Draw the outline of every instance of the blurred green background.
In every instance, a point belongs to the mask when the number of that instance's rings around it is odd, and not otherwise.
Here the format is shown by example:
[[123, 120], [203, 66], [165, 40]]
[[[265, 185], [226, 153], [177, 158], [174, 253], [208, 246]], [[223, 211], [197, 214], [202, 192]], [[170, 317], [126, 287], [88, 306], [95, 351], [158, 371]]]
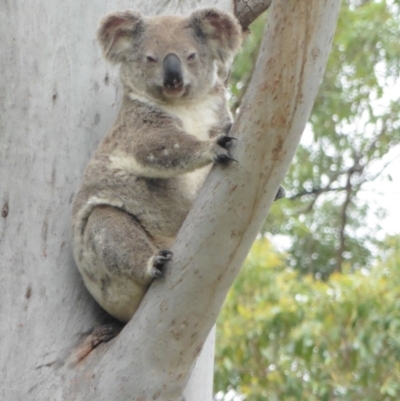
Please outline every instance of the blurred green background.
[[[400, 221], [391, 221], [395, 233], [388, 235], [382, 227], [388, 220], [388, 210], [380, 204], [378, 194], [399, 178], [393, 176], [393, 165], [399, 165], [400, 115], [400, 1], [343, 0], [332, 50], [322, 84], [300, 146], [283, 184], [288, 197], [275, 203], [241, 273], [232, 287], [218, 322], [215, 391], [217, 400], [326, 401], [383, 401], [400, 399], [400, 235]], [[250, 78], [267, 17], [265, 14], [254, 23], [241, 53], [237, 58], [231, 76], [232, 110], [237, 111]]]

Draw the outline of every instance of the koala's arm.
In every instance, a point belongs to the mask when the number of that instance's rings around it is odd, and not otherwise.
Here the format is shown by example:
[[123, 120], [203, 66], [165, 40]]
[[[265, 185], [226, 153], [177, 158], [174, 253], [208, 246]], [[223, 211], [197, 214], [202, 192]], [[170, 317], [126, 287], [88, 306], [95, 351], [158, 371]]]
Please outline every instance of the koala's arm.
[[220, 124], [211, 128], [209, 132], [209, 134], [210, 138], [214, 138], [218, 136], [219, 135], [229, 135], [229, 133], [233, 124], [232, 122], [232, 118], [229, 111], [227, 110], [226, 114], [225, 112], [224, 114]]
[[[152, 118], [151, 112], [145, 115], [141, 114], [140, 118], [132, 122], [125, 122], [124, 127], [114, 128], [120, 132], [114, 136], [112, 131], [110, 137], [122, 136], [120, 130], [127, 131], [123, 134], [124, 140], [115, 146], [106, 140], [101, 153], [110, 155], [111, 167], [117, 170], [119, 169], [126, 170], [135, 175], [152, 178], [170, 178], [195, 170], [213, 163], [228, 163], [232, 158], [229, 151], [233, 139], [226, 135], [228, 123], [215, 134], [211, 132], [206, 133], [211, 139], [202, 140], [184, 130], [176, 119], [158, 115], [157, 118]], [[113, 148], [110, 152], [109, 144]]]
[[[229, 151], [232, 142], [230, 137], [222, 134], [208, 140], [200, 140], [182, 130], [176, 129], [154, 130], [150, 130], [135, 140], [130, 155], [124, 156], [130, 158], [131, 173], [145, 177], [156, 178], [168, 178], [196, 170], [214, 162], [225, 164], [232, 160]], [[123, 162], [122, 159], [118, 162]]]

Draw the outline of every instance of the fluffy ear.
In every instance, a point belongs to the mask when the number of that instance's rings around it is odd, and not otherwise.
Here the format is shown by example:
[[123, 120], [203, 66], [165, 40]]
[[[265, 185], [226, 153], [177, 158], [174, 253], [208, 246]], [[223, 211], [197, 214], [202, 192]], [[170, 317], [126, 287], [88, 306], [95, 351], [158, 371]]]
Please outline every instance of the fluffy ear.
[[217, 61], [225, 66], [229, 64], [240, 47], [242, 40], [242, 30], [240, 25], [234, 16], [216, 9], [211, 8], [195, 11], [189, 16], [190, 24], [194, 31], [194, 35], [201, 40], [204, 40], [213, 52]]
[[98, 32], [98, 39], [101, 45], [103, 52], [105, 58], [113, 63], [117, 63], [123, 61], [127, 50], [131, 48], [135, 40], [140, 36], [144, 29], [144, 23], [140, 13], [127, 11], [125, 12], [118, 12], [107, 15], [101, 22]]

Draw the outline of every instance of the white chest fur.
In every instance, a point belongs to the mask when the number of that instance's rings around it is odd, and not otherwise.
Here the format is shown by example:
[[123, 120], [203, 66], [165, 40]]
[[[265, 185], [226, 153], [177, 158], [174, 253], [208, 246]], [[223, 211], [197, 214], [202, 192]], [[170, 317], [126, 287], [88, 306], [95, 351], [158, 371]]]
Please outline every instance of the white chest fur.
[[162, 105], [161, 108], [168, 113], [180, 119], [183, 125], [184, 131], [196, 137], [201, 140], [205, 140], [209, 139], [209, 129], [218, 122], [218, 115], [217, 111], [220, 106], [221, 98], [219, 97], [210, 95], [204, 99], [176, 105]]
[[[200, 140], [206, 140], [210, 139], [210, 129], [214, 126], [218, 124], [219, 114], [219, 110], [224, 99], [216, 95], [209, 95], [203, 98], [185, 102], [180, 104], [155, 103], [131, 92], [130, 97], [133, 100], [138, 100], [142, 102], [156, 106], [165, 112], [177, 118], [181, 121], [183, 130], [189, 134], [193, 135]], [[110, 159], [113, 167], [128, 171], [145, 176], [166, 178], [170, 176], [170, 172], [161, 170], [154, 171], [139, 165], [133, 158], [122, 157], [124, 155], [113, 155]], [[211, 167], [211, 165], [199, 169], [195, 171], [181, 175], [180, 179], [185, 185], [187, 194], [194, 200], [207, 175]]]
[[129, 95], [130, 99], [134, 100], [138, 100], [146, 104], [152, 105], [159, 108], [167, 113], [180, 119], [184, 130], [188, 133], [195, 136], [201, 140], [205, 140], [209, 139], [209, 129], [218, 122], [218, 110], [221, 106], [222, 98], [217, 95], [208, 95], [201, 99], [197, 99], [176, 104], [172, 104], [156, 102], [139, 95], [132, 92]]
[[[163, 105], [162, 109], [180, 119], [182, 123], [184, 131], [195, 136], [201, 140], [206, 140], [210, 138], [209, 133], [211, 128], [218, 123], [218, 109], [220, 106], [221, 98], [216, 96], [209, 96], [202, 100], [180, 105]], [[187, 194], [194, 200], [205, 179], [210, 171], [211, 165], [186, 174], [180, 178], [185, 182]]]

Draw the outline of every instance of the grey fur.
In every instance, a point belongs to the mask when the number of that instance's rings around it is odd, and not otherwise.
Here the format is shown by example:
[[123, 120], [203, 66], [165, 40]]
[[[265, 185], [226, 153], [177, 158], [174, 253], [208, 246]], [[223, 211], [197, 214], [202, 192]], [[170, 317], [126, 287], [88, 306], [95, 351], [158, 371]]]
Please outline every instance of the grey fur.
[[[74, 256], [87, 288], [104, 309], [121, 321], [128, 321], [136, 310], [153, 278], [162, 275], [163, 264], [171, 260], [170, 248], [213, 162], [226, 162], [230, 160], [229, 147], [230, 141], [223, 139], [230, 127], [231, 117], [226, 103], [224, 82], [225, 72], [241, 42], [241, 30], [239, 24], [231, 15], [212, 9], [195, 11], [188, 17], [168, 16], [144, 17], [137, 13], [129, 12], [110, 14], [102, 21], [98, 36], [105, 56], [109, 61], [121, 64], [121, 80], [123, 87], [123, 98], [118, 117], [112, 129], [100, 144], [88, 166], [73, 206], [73, 234]], [[168, 53], [179, 57], [183, 82], [172, 88], [163, 85], [163, 61]]]

